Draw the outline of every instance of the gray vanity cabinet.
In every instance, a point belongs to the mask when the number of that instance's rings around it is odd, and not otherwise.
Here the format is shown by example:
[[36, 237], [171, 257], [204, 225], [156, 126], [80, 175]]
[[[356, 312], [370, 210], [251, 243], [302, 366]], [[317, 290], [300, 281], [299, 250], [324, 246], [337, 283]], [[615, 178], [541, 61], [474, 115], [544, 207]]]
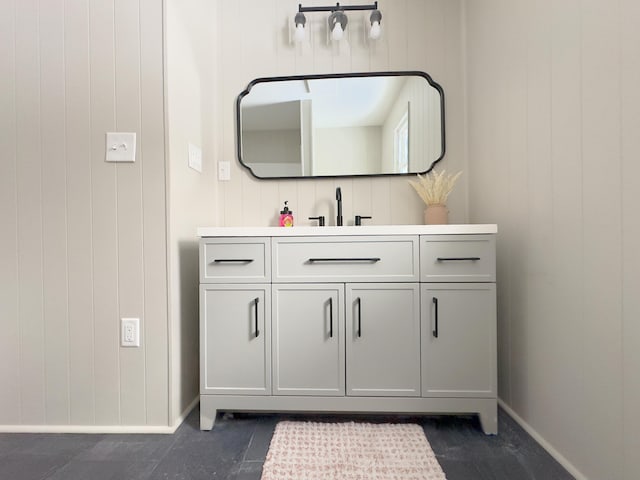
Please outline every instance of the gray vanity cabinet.
[[347, 308], [346, 335], [347, 395], [356, 396], [373, 396], [396, 397], [420, 396], [420, 295], [417, 283], [360, 283], [346, 285], [346, 304]]
[[439, 283], [437, 284], [422, 284], [422, 313], [423, 319], [422, 340], [422, 383], [423, 395], [427, 397], [480, 397], [491, 398], [496, 396], [496, 300], [495, 283]]
[[422, 394], [426, 397], [470, 397], [495, 399], [497, 395], [496, 352], [496, 304], [495, 235], [425, 235], [420, 237], [421, 304], [422, 328], [421, 336], [422, 360]]
[[205, 229], [200, 244], [200, 399], [201, 429], [212, 429], [217, 411], [255, 411], [415, 413], [478, 413], [485, 433], [497, 433], [495, 225], [430, 226], [311, 227], [242, 229], [228, 228]]
[[200, 297], [201, 306], [200, 345], [202, 356], [201, 369], [201, 392], [213, 394], [234, 394], [271, 395], [270, 347], [271, 339], [270, 312], [271, 286], [266, 284], [227, 285], [201, 284]]
[[345, 344], [344, 321], [344, 284], [278, 284], [273, 286], [272, 323], [273, 353], [272, 357], [273, 371], [273, 395], [286, 395], [341, 396], [345, 394]]
[[[272, 241], [273, 274], [273, 307], [272, 311], [274, 395], [346, 395], [353, 396], [420, 396], [420, 328], [418, 274], [418, 242], [415, 236], [393, 237], [348, 237], [279, 238]], [[414, 280], [414, 283], [387, 283], [397, 279]], [[371, 283], [350, 283], [356, 279]]]
[[271, 395], [271, 283], [270, 238], [251, 237], [247, 238], [207, 238], [200, 241], [200, 392], [205, 395]]
[[420, 396], [420, 295], [417, 283], [383, 283], [329, 284], [273, 284], [272, 335], [273, 395], [374, 396]]

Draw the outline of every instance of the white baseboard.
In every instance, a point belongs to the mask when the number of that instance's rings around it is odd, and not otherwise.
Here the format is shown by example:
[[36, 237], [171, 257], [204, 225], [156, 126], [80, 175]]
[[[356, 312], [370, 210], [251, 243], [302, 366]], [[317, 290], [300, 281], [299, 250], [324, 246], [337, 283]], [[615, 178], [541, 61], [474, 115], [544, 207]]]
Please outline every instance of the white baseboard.
[[54, 433], [77, 434], [174, 434], [175, 428], [167, 426], [123, 426], [101, 425], [0, 425], [0, 433]]
[[560, 464], [577, 480], [590, 480], [584, 475], [578, 469], [561, 454], [532, 427], [504, 402], [500, 399], [498, 399], [498, 403], [503, 410], [515, 421]]
[[176, 421], [173, 426], [173, 431], [177, 430], [177, 429], [184, 421], [191, 412], [196, 406], [199, 402], [200, 398], [199, 394], [198, 394], [187, 407], [178, 418]]
[[149, 426], [145, 425], [139, 426], [90, 425], [0, 425], [0, 433], [53, 433], [76, 434], [173, 434], [199, 402], [199, 396], [197, 396], [184, 411], [177, 420], [173, 426]]

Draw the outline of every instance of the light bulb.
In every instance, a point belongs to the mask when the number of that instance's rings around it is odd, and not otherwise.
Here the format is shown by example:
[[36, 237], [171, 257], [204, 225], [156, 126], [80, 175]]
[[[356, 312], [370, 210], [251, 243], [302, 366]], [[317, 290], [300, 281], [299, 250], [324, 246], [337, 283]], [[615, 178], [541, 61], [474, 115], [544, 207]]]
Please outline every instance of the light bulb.
[[305, 38], [305, 30], [306, 18], [302, 12], [298, 12], [295, 16], [294, 21], [295, 26], [294, 37], [294, 42], [301, 43]]
[[342, 39], [343, 38], [343, 34], [344, 32], [340, 23], [341, 22], [336, 22], [332, 32], [332, 39], [336, 41], [338, 41]]
[[294, 37], [295, 42], [300, 43], [304, 41], [305, 37], [305, 29], [303, 24], [299, 22], [296, 26], [295, 30]]
[[371, 26], [369, 33], [369, 38], [373, 40], [377, 40], [381, 35], [381, 25], [382, 15], [380, 11], [376, 9], [371, 14], [369, 19]]
[[374, 21], [371, 25], [370, 34], [369, 32], [369, 37], [374, 40], [379, 39], [381, 35], [381, 29], [380, 24], [378, 21]]

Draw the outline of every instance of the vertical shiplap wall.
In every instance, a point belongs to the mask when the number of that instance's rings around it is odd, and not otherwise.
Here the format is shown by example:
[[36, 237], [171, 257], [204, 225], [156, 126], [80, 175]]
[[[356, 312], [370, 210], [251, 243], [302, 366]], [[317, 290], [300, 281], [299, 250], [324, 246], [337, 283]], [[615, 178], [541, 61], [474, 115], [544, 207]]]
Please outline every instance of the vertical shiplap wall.
[[491, 1], [466, 2], [468, 116], [471, 222], [498, 222], [499, 347], [500, 397], [585, 479], [630, 480], [640, 478], [640, 422], [636, 411], [640, 401], [640, 253], [640, 217], [635, 206], [640, 188], [640, 95], [637, 88], [640, 77], [640, 7], [633, 0]]
[[[216, 224], [215, 193], [215, 170], [214, 153], [218, 135], [214, 117], [215, 106], [214, 97], [218, 80], [215, 51], [217, 32], [211, 27], [217, 17], [218, 2], [207, 0], [167, 0], [165, 20], [167, 130], [169, 161], [169, 272], [171, 329], [170, 333], [171, 425], [175, 423], [198, 396], [199, 334], [199, 272], [197, 227]], [[188, 166], [189, 143], [201, 148], [203, 164], [201, 173]]]
[[[369, 45], [365, 42], [364, 19], [367, 13], [354, 11], [349, 14], [349, 44], [338, 49], [326, 42], [326, 13], [307, 13], [307, 28], [311, 30], [311, 43], [301, 48], [290, 43], [288, 30], [299, 5], [297, 0], [226, 0], [219, 3], [218, 23], [219, 43], [217, 58], [220, 75], [216, 112], [219, 137], [217, 159], [231, 162], [231, 181], [217, 183], [219, 224], [229, 226], [256, 226], [277, 225], [278, 212], [286, 199], [294, 211], [297, 226], [313, 224], [307, 218], [314, 215], [325, 215], [330, 225], [335, 223], [335, 187], [342, 187], [345, 223], [352, 224], [354, 215], [373, 215], [372, 224], [422, 224], [424, 206], [408, 184], [406, 177], [397, 178], [260, 181], [253, 178], [237, 161], [235, 142], [235, 99], [252, 79], [265, 76], [316, 73], [359, 72], [393, 70], [420, 70], [428, 72], [444, 88], [446, 100], [447, 154], [439, 166], [452, 172], [466, 169], [461, 21], [461, 2], [457, 0], [381, 0], [378, 5], [383, 15], [383, 37], [376, 45]], [[467, 219], [466, 182], [464, 178], [449, 198], [450, 221], [464, 223]], [[323, 1], [309, 0], [303, 6], [326, 5]], [[371, 4], [366, 1], [354, 0], [353, 4]]]
[[[137, 425], [168, 425], [166, 228], [162, 56], [162, 0], [51, 0], [6, 0], [0, 8], [0, 225], [0, 332], [0, 425]], [[105, 131], [136, 131], [138, 138], [137, 159], [134, 164], [105, 164]], [[143, 343], [139, 349], [119, 348], [119, 317], [140, 317]]]

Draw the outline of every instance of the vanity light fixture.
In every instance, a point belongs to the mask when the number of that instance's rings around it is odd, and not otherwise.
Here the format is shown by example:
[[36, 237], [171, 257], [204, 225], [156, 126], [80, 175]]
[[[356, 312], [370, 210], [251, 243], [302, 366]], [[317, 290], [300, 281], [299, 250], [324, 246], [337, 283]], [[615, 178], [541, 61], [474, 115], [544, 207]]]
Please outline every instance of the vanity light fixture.
[[331, 12], [328, 19], [329, 30], [332, 40], [338, 41], [343, 38], [348, 21], [345, 11], [366, 11], [371, 10], [370, 21], [371, 27], [369, 33], [369, 38], [374, 39], [378, 39], [381, 34], [381, 30], [380, 26], [382, 15], [378, 8], [378, 3], [377, 1], [370, 5], [342, 5], [338, 3], [334, 6], [303, 7], [300, 3], [299, 8], [294, 20], [295, 24], [295, 31], [294, 38], [296, 42], [300, 42], [304, 40], [305, 36], [304, 30], [306, 22], [304, 12]]

